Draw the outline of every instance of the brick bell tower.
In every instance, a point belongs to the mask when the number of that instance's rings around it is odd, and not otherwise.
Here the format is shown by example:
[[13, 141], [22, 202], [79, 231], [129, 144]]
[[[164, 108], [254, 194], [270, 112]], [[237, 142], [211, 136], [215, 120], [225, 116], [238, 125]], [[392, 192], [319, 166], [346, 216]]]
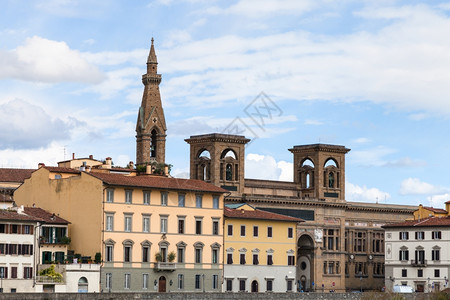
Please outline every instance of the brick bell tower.
[[144, 90], [141, 104], [138, 115], [136, 127], [136, 165], [143, 165], [154, 162], [165, 163], [165, 156], [166, 126], [159, 88], [161, 80], [161, 75], [157, 73], [157, 59], [154, 47], [154, 40], [152, 37], [151, 42], [151, 46], [147, 61], [147, 73], [142, 76], [142, 82], [144, 85]]

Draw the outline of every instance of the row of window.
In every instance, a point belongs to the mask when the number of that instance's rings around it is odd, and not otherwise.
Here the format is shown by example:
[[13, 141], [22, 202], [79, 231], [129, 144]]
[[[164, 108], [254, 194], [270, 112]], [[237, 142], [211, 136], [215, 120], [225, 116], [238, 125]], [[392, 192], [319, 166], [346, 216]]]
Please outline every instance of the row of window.
[[[267, 226], [266, 234], [268, 238], [272, 238], [273, 236], [273, 230], [272, 226]], [[259, 226], [254, 225], [252, 233], [253, 237], [259, 237]], [[246, 234], [246, 225], [240, 225], [240, 236], [245, 238]], [[289, 238], [293, 238], [294, 234], [294, 228], [290, 226], [287, 230], [287, 237]], [[230, 224], [227, 227], [227, 235], [229, 236], [233, 236], [233, 226], [234, 225]]]
[[[123, 242], [123, 262], [133, 262], [132, 254], [133, 250], [133, 242], [128, 240]], [[194, 247], [194, 263], [203, 263], [203, 253], [204, 243], [198, 242], [193, 245]], [[145, 263], [151, 262], [150, 253], [151, 244], [149, 242], [145, 242], [141, 244], [141, 261]], [[183, 242], [179, 242], [177, 245], [176, 260], [179, 263], [185, 263], [185, 256], [187, 244]], [[114, 244], [112, 241], [108, 241], [105, 250], [105, 262], [114, 262]], [[220, 245], [216, 243], [211, 246], [211, 264], [219, 264], [219, 255]], [[167, 243], [160, 243], [159, 253], [161, 258], [161, 262], [167, 262], [169, 253]]]
[[[434, 276], [435, 278], [439, 278], [440, 276], [440, 269], [434, 269]], [[402, 269], [402, 277], [408, 277], [408, 270], [406, 269]], [[418, 269], [417, 272], [417, 277], [423, 277], [423, 271], [422, 269]]]
[[[151, 205], [151, 191], [142, 191], [142, 204], [147, 205]], [[164, 192], [160, 192], [160, 200], [159, 204], [162, 206], [168, 206], [168, 196], [169, 192], [162, 191]], [[124, 202], [128, 204], [133, 204], [133, 190], [125, 189], [125, 197]], [[186, 193], [178, 193], [178, 207], [185, 207], [186, 203]], [[108, 188], [106, 191], [106, 202], [113, 203], [114, 201], [114, 189]], [[203, 208], [203, 195], [199, 194], [196, 194], [195, 205], [196, 208]], [[213, 199], [212, 208], [219, 209], [219, 201], [220, 197], [216, 195], [213, 195]]]
[[[11, 266], [10, 269], [10, 274], [8, 271], [9, 268], [7, 267], [0, 267], [0, 277], [1, 279], [5, 279], [9, 278], [14, 279], [18, 278], [18, 267], [14, 266]], [[23, 275], [23, 279], [31, 279], [33, 276], [33, 268], [31, 267], [24, 267], [22, 277]]]
[[[354, 274], [356, 277], [361, 276], [367, 276], [368, 274], [368, 264], [363, 262], [356, 262], [354, 268]], [[385, 268], [384, 263], [378, 262], [380, 263], [373, 263], [372, 266], [372, 274], [375, 276], [384, 276]], [[345, 263], [345, 275], [349, 277], [350, 273], [349, 263]]]
[[[204, 274], [197, 274], [193, 277], [195, 289], [200, 290], [203, 288], [205, 276]], [[185, 278], [184, 274], [177, 274], [177, 288], [182, 291], [185, 287]], [[142, 289], [149, 289], [150, 285], [150, 274], [144, 273], [142, 276]], [[211, 284], [212, 282], [211, 289], [215, 290], [219, 289], [219, 275], [213, 274], [211, 280]], [[124, 286], [123, 284], [124, 289], [131, 289], [131, 273], [125, 273], [124, 276]], [[106, 273], [106, 281], [105, 283], [106, 289], [110, 290], [113, 289], [112, 282], [112, 273]], [[156, 278], [153, 283], [153, 286], [158, 286], [158, 281]], [[164, 278], [164, 284], [166, 284]]]
[[[345, 231], [344, 251], [351, 251], [356, 253], [361, 252], [365, 252], [369, 249], [371, 253], [384, 253], [384, 233], [380, 232], [376, 232], [368, 233], [365, 231], [356, 230], [358, 231]], [[339, 241], [340, 240], [336, 239], [336, 245], [334, 249], [329, 249], [333, 246], [327, 248], [330, 250], [339, 250]], [[334, 236], [338, 235], [338, 230], [336, 230]]]
[[[129, 213], [124, 213], [124, 232], [132, 232], [133, 214]], [[150, 226], [151, 214], [142, 214], [142, 232], [146, 233], [150, 233]], [[159, 232], [165, 234], [163, 233], [168, 233], [168, 223], [169, 215], [160, 215], [160, 225]], [[177, 230], [178, 234], [186, 234], [186, 216], [178, 216], [178, 226]], [[106, 231], [114, 231], [114, 213], [106, 213]], [[204, 234], [203, 229], [203, 217], [195, 217], [195, 234], [199, 235]], [[220, 218], [212, 218], [212, 222], [211, 235], [219, 235], [219, 224]]]
[[[440, 240], [442, 237], [442, 232], [440, 231], [432, 231], [431, 234], [431, 239], [434, 240]], [[426, 236], [424, 231], [416, 231], [415, 234], [415, 239], [418, 240], [423, 240], [427, 237]], [[399, 239], [402, 240], [409, 240], [409, 232], [405, 231], [403, 232], [399, 232]]]
[[[251, 264], [256, 265], [257, 265], [261, 264], [260, 260], [259, 256], [260, 257], [259, 253], [253, 253], [251, 257], [252, 259]], [[295, 256], [288, 253], [287, 258], [287, 265], [292, 266], [296, 265], [295, 264]], [[246, 255], [246, 253], [240, 253], [239, 256], [239, 265], [243, 265], [247, 264]], [[273, 254], [269, 252], [266, 256], [266, 265], [273, 265]], [[233, 253], [227, 253], [226, 262], [228, 264], [233, 264], [234, 262], [233, 257]]]
[[33, 253], [33, 245], [27, 244], [10, 244], [0, 243], [0, 254], [7, 255], [32, 255]]
[[[419, 250], [415, 250], [415, 262], [418, 263], [424, 264], [426, 262], [425, 257], [426, 257], [425, 252], [424, 250], [420, 249]], [[409, 259], [409, 251], [406, 247], [402, 247], [399, 251], [399, 260], [402, 261], [408, 261]], [[440, 248], [438, 247], [434, 247], [431, 252], [431, 260], [434, 261], [439, 261], [440, 259]]]
[[[243, 278], [238, 278], [239, 290], [240, 292], [244, 292], [248, 291], [247, 288], [247, 279]], [[273, 278], [266, 278], [266, 291], [269, 292], [273, 291], [273, 287], [275, 279]], [[233, 291], [233, 280], [235, 280], [231, 278], [227, 278], [226, 280], [225, 278], [226, 291], [230, 291], [229, 292]], [[293, 279], [286, 279], [286, 291], [293, 291], [294, 281]], [[255, 280], [251, 282], [251, 291], [254, 292], [258, 292], [259, 290], [259, 285], [258, 281]]]
[[33, 234], [33, 225], [10, 224], [0, 224], [0, 233], [13, 234]]

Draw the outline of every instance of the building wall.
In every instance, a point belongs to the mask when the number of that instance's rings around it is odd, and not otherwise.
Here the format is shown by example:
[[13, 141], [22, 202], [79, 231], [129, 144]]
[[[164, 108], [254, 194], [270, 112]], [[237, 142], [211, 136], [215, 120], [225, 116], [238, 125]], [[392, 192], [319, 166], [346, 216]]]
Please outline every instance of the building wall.
[[55, 177], [45, 168], [40, 168], [16, 190], [14, 195], [16, 203], [19, 205], [31, 206], [35, 204], [44, 209], [56, 213], [61, 217], [72, 222], [69, 226], [71, 240], [70, 249], [85, 256], [89, 256], [94, 257], [96, 252], [101, 252], [101, 232], [103, 215], [102, 212], [102, 195], [103, 187], [101, 181], [85, 173], [78, 174], [78, 175], [60, 179], [50, 179]]

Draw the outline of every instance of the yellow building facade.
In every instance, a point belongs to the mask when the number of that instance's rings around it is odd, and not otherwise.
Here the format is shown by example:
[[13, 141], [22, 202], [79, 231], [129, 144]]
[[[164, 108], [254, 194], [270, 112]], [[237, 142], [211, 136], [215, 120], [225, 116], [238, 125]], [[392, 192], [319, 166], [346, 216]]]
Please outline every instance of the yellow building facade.
[[296, 273], [296, 231], [297, 223], [304, 221], [296, 218], [277, 214], [256, 209], [246, 204], [232, 204], [224, 208], [225, 225], [224, 230], [224, 278], [223, 291], [234, 292], [291, 292], [297, 290]]

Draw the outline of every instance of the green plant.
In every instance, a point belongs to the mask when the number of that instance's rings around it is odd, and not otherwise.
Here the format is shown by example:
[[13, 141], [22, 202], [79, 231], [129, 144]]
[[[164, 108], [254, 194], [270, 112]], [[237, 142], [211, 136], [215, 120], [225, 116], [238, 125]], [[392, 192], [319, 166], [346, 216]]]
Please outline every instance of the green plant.
[[71, 240], [71, 238], [67, 236], [63, 236], [61, 239], [61, 243], [64, 244], [70, 244]]
[[39, 273], [40, 276], [46, 276], [52, 279], [56, 282], [62, 282], [63, 280], [63, 275], [55, 271], [55, 265], [52, 264], [49, 268], [41, 270]]
[[156, 254], [155, 252], [155, 259], [157, 262], [161, 262], [163, 258], [162, 259], [162, 255], [161, 252], [157, 252]]
[[173, 251], [169, 253], [168, 256], [168, 260], [169, 262], [173, 262], [174, 261], [176, 257], [176, 253]]
[[101, 253], [99, 252], [98, 251], [95, 255], [94, 262], [98, 264], [101, 263]]

